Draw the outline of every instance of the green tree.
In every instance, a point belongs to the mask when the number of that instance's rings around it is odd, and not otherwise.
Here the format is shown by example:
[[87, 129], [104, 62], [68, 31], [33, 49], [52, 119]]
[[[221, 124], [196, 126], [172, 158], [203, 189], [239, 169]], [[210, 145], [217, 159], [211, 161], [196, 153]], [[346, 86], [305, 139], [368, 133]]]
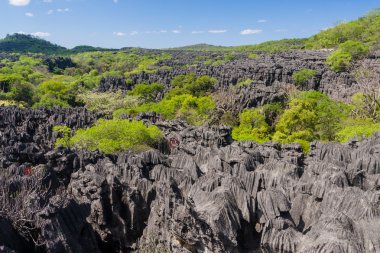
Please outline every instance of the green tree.
[[239, 115], [239, 126], [233, 129], [232, 134], [233, 139], [238, 140], [249, 140], [257, 142], [262, 143], [270, 139], [270, 127], [267, 123], [264, 115], [262, 109], [258, 108], [259, 109], [248, 109], [243, 112]]
[[306, 84], [307, 81], [315, 77], [317, 73], [315, 70], [307, 69], [302, 69], [302, 70], [294, 72], [292, 76], [293, 80], [294, 80], [295, 84], [300, 86]]
[[163, 92], [163, 91], [165, 87], [164, 85], [156, 83], [152, 83], [154, 84], [137, 84], [129, 93], [129, 95], [139, 96], [140, 97], [146, 102], [154, 102], [156, 98], [159, 93]]
[[159, 128], [153, 125], [147, 126], [141, 121], [133, 121], [118, 119], [113, 119], [111, 120], [99, 119], [95, 126], [85, 129], [79, 129], [70, 140], [70, 145], [75, 146], [89, 150], [99, 150], [105, 153], [110, 154], [130, 150], [140, 151], [155, 147], [160, 142], [163, 137], [163, 135]]

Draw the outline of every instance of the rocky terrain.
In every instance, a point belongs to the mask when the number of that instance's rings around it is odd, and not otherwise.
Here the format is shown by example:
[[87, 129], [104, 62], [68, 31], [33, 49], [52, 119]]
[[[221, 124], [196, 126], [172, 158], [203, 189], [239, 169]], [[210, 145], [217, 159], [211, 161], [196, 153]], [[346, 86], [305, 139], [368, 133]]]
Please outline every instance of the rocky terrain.
[[[51, 131], [54, 125], [66, 124], [74, 130], [92, 125], [101, 115], [81, 109], [21, 109], [14, 107], [0, 107], [0, 252], [202, 252], [380, 252], [380, 135], [360, 141], [353, 140], [346, 144], [313, 142], [308, 156], [304, 154], [298, 144], [284, 145], [269, 142], [261, 145], [251, 142], [233, 142], [229, 127], [193, 127], [179, 121], [164, 122], [160, 121], [154, 123], [165, 132], [165, 141], [156, 149], [140, 153], [129, 152], [107, 156], [96, 152], [87, 152], [83, 150], [54, 149], [53, 143], [57, 136]], [[262, 81], [284, 78], [283, 70]], [[150, 115], [139, 115], [147, 124], [151, 124]], [[317, 60], [309, 60], [317, 65]]]
[[[364, 91], [363, 78], [357, 76], [358, 71], [366, 70], [375, 74], [378, 81], [380, 76], [379, 52], [374, 52], [367, 58], [359, 61], [347, 72], [336, 73], [329, 68], [325, 63], [326, 58], [331, 52], [327, 50], [320, 50], [318, 51], [293, 51], [281, 53], [267, 54], [258, 55], [255, 59], [251, 59], [244, 54], [235, 56], [236, 59], [217, 66], [210, 65], [206, 65], [201, 62], [197, 61], [197, 57], [206, 57], [214, 60], [221, 55], [217, 53], [193, 52], [168, 52], [172, 55], [172, 59], [159, 62], [158, 65], [171, 67], [171, 69], [160, 69], [153, 73], [142, 72], [138, 74], [131, 74], [129, 84], [125, 79], [111, 78], [106, 78], [101, 81], [98, 89], [102, 92], [121, 89], [124, 90], [130, 90], [136, 84], [144, 82], [165, 84], [169, 89], [171, 80], [176, 76], [183, 74], [194, 73], [198, 76], [206, 75], [214, 77], [218, 80], [218, 89], [225, 89], [248, 79], [252, 80], [252, 84], [246, 87], [242, 87], [237, 91], [236, 100], [246, 105], [250, 101], [256, 100], [258, 104], [263, 104], [274, 101], [273, 93], [282, 93], [290, 84], [294, 84], [292, 77], [293, 73], [302, 69], [309, 69], [316, 70], [317, 75], [299, 88], [303, 90], [315, 89], [328, 94], [331, 98], [344, 101], [348, 101], [354, 93]], [[267, 93], [267, 97], [262, 95]]]

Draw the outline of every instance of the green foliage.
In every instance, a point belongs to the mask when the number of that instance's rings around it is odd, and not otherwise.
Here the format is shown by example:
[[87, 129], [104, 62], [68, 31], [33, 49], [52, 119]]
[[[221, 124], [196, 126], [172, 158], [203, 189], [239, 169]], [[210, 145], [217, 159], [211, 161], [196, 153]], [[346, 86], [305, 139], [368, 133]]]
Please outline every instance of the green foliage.
[[307, 41], [306, 46], [308, 48], [315, 49], [328, 48], [332, 48], [336, 47], [340, 44], [350, 40], [366, 43], [372, 45], [380, 40], [380, 13], [378, 8], [374, 10], [365, 16], [353, 21], [341, 23], [334, 27], [323, 31], [313, 36]]
[[268, 141], [270, 138], [270, 127], [267, 123], [264, 115], [261, 109], [249, 109], [242, 112], [239, 116], [239, 122], [240, 122], [239, 126], [233, 129], [232, 133], [232, 137], [236, 140], [247, 140], [254, 141], [258, 143], [262, 143]]
[[55, 145], [57, 148], [58, 146], [69, 147], [70, 145], [70, 138], [72, 134], [72, 132], [70, 128], [66, 126], [54, 126], [53, 129], [53, 131], [58, 133], [62, 136], [56, 140]]
[[346, 53], [350, 53], [351, 55], [354, 60], [362, 58], [368, 55], [369, 51], [369, 46], [363, 43], [356, 41], [349, 40], [339, 45], [338, 49]]
[[351, 62], [352, 58], [351, 54], [346, 52], [342, 52], [341, 50], [337, 50], [332, 53], [329, 56], [326, 60], [327, 65], [329, 65], [331, 69], [332, 70], [336, 72], [342, 72], [346, 70], [351, 66]]
[[163, 137], [162, 133], [155, 125], [146, 126], [140, 121], [133, 121], [118, 119], [109, 120], [101, 119], [96, 124], [96, 125], [87, 129], [79, 129], [70, 140], [70, 145], [88, 150], [99, 150], [105, 153], [110, 154], [130, 150], [140, 151], [155, 147], [160, 142]]
[[164, 85], [156, 83], [152, 83], [154, 84], [138, 84], [134, 87], [132, 91], [129, 92], [129, 95], [139, 96], [141, 98], [146, 102], [151, 102], [155, 101], [156, 98], [159, 93], [163, 92], [163, 91], [165, 87]]
[[171, 119], [178, 118], [186, 121], [191, 124], [196, 125], [201, 125], [206, 122], [209, 118], [210, 112], [216, 108], [215, 102], [213, 100], [211, 96], [197, 97], [193, 96], [189, 94], [183, 94], [181, 95], [177, 95], [169, 98], [165, 98], [158, 103], [147, 103], [135, 108], [132, 108], [129, 110], [116, 111], [114, 116], [120, 116], [124, 114], [135, 114], [139, 112], [155, 112], [161, 114], [163, 118], [167, 119]]
[[314, 140], [329, 141], [333, 141], [335, 138], [335, 134], [339, 129], [342, 120], [346, 118], [348, 113], [348, 107], [340, 103], [337, 103], [329, 99], [326, 95], [316, 91], [306, 91], [301, 93], [290, 101], [288, 107], [284, 112], [275, 128], [276, 131], [272, 139], [283, 143], [300, 142], [303, 146], [302, 142], [309, 142]]
[[87, 109], [95, 111], [106, 114], [112, 113], [117, 110], [123, 108], [130, 108], [138, 106], [140, 103], [138, 96], [126, 96], [120, 91], [116, 92], [108, 92], [100, 93], [88, 92], [81, 94], [77, 95], [78, 100], [84, 103]]
[[252, 81], [254, 80], [248, 79], [241, 81], [236, 84], [237, 87], [240, 87], [248, 85], [254, 82]]
[[38, 86], [37, 90], [37, 94], [39, 98], [40, 98], [38, 102], [34, 104], [34, 107], [51, 107], [56, 106], [67, 107], [75, 105], [75, 101], [76, 93], [78, 90], [76, 86], [70, 83], [58, 80], [50, 80], [42, 83]]
[[299, 71], [293, 73], [292, 77], [295, 83], [295, 84], [300, 86], [306, 84], [307, 81], [315, 77], [317, 73], [315, 70], [307, 69], [303, 69]]
[[338, 141], [344, 143], [355, 137], [361, 140], [365, 137], [369, 137], [373, 135], [374, 133], [379, 132], [380, 132], [380, 123], [374, 123], [372, 120], [369, 119], [365, 120], [353, 120], [346, 122], [346, 126], [339, 131], [338, 131], [336, 135]]
[[66, 48], [53, 44], [47, 41], [31, 35], [21, 34], [8, 35], [3, 39], [0, 40], [0, 52], [7, 52], [30, 53], [34, 53], [55, 54], [64, 54], [68, 52]]
[[369, 52], [369, 46], [359, 42], [349, 40], [345, 42], [341, 44], [340, 43], [338, 50], [337, 50], [330, 54], [326, 61], [326, 62], [334, 72], [341, 72], [347, 70], [351, 65], [352, 60], [356, 60], [366, 56]]
[[165, 95], [168, 97], [172, 97], [178, 95], [186, 94], [190, 94], [194, 96], [203, 96], [207, 93], [212, 91], [217, 82], [217, 80], [208, 76], [202, 76], [197, 78], [194, 73], [186, 75], [180, 75], [173, 78], [171, 83], [173, 88]]
[[22, 82], [18, 83], [14, 83], [11, 88], [9, 95], [9, 98], [17, 102], [24, 102], [28, 105], [31, 105], [33, 100], [32, 101], [35, 87], [31, 84], [27, 82]]

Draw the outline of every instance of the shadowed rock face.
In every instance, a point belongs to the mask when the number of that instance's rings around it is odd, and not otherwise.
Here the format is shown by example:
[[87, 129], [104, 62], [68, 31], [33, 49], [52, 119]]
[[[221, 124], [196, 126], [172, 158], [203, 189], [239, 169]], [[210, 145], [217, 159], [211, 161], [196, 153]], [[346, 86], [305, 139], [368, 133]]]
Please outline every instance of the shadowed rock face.
[[[0, 112], [1, 119], [0, 130], [2, 134], [0, 156], [3, 165], [0, 171], [19, 187], [28, 183], [28, 175], [20, 173], [26, 164], [33, 164], [33, 174], [36, 165], [44, 166], [46, 174], [41, 183], [49, 185], [49, 193], [45, 195], [34, 218], [32, 236], [24, 233], [6, 213], [0, 213], [0, 252], [24, 252], [25, 248], [33, 252], [269, 252], [380, 252], [380, 135], [359, 142], [353, 141], [346, 144], [312, 142], [310, 155], [303, 155], [299, 144], [281, 145], [274, 143], [258, 144], [251, 142], [233, 142], [230, 133], [230, 129], [223, 127], [191, 127], [181, 122], [156, 122], [164, 132], [167, 139], [176, 138], [176, 145], [138, 154], [124, 153], [107, 157], [96, 152], [86, 153], [60, 149], [53, 151], [51, 125], [65, 123], [74, 128], [92, 125], [98, 116], [82, 109], [70, 110], [25, 110], [1, 107]], [[33, 145], [34, 149], [22, 149], [25, 144]], [[39, 238], [40, 245], [36, 245], [31, 238]], [[12, 144], [13, 154], [7, 151]]]

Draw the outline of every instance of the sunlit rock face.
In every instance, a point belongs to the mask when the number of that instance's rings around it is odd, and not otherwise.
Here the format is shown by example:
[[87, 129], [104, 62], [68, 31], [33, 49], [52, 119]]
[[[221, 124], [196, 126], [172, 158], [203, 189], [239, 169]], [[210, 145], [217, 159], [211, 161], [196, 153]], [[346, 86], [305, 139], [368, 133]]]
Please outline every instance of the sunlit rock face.
[[[23, 198], [23, 203], [6, 213], [0, 213], [0, 252], [221, 252], [380, 252], [380, 135], [358, 142], [353, 140], [345, 144], [313, 142], [309, 155], [304, 154], [298, 144], [282, 145], [271, 142], [261, 145], [251, 142], [234, 142], [228, 127], [193, 127], [181, 122], [155, 122], [164, 132], [169, 144], [141, 153], [128, 152], [109, 156], [96, 152], [88, 152], [53, 148], [55, 136], [52, 132], [52, 126], [64, 123], [74, 129], [87, 127], [93, 124], [100, 115], [81, 109], [45, 109], [35, 110], [0, 107], [0, 134], [1, 188], [13, 193], [28, 192]], [[25, 213], [29, 223], [20, 221], [20, 214]]]

